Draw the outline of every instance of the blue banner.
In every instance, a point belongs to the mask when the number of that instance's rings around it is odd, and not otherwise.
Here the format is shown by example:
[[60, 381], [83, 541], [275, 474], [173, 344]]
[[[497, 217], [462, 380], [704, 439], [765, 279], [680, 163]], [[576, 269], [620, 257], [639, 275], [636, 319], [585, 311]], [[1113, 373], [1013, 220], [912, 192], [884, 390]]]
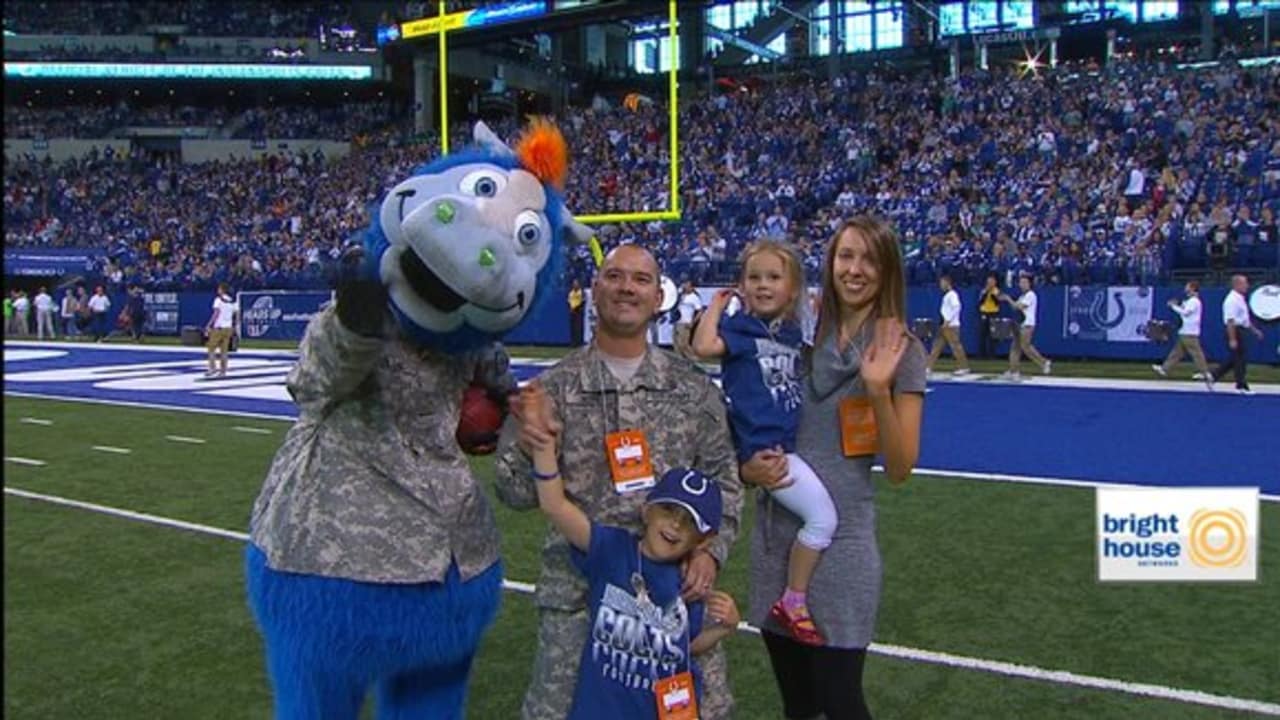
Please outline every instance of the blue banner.
[[259, 292], [241, 292], [238, 297], [241, 320], [241, 337], [247, 339], [297, 340], [302, 337], [307, 324], [313, 315], [319, 312], [323, 305], [331, 301], [332, 293], [328, 291], [318, 292], [263, 291]]
[[144, 305], [146, 312], [146, 333], [156, 335], [179, 335], [180, 309], [179, 294], [172, 292], [143, 293]]
[[1093, 341], [1126, 342], [1147, 342], [1146, 326], [1152, 319], [1154, 293], [1152, 287], [1080, 286], [1071, 286], [1066, 289], [1066, 301], [1064, 307], [1063, 338]]
[[92, 273], [97, 261], [105, 255], [105, 250], [94, 248], [19, 248], [4, 250], [4, 271], [6, 276], [34, 276], [57, 277], [68, 274]]

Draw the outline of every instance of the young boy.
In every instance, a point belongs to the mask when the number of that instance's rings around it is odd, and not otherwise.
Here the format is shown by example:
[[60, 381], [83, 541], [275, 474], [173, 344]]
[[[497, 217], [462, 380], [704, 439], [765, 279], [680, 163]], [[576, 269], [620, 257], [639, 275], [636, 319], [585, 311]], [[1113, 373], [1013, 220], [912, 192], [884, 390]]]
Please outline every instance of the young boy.
[[[540, 506], [551, 522], [573, 546], [573, 561], [589, 582], [590, 631], [584, 648], [569, 720], [696, 719], [701, 687], [700, 671], [692, 656], [705, 652], [734, 631], [740, 617], [733, 599], [724, 592], [712, 592], [705, 602], [685, 603], [681, 596], [681, 562], [718, 532], [722, 510], [720, 488], [696, 469], [676, 468], [667, 471], [648, 495], [643, 512], [645, 528], [640, 538], [623, 529], [594, 523], [566, 495], [553, 440], [532, 448], [533, 470]], [[521, 390], [522, 417], [539, 428], [543, 437], [552, 436], [543, 389], [534, 381]]]

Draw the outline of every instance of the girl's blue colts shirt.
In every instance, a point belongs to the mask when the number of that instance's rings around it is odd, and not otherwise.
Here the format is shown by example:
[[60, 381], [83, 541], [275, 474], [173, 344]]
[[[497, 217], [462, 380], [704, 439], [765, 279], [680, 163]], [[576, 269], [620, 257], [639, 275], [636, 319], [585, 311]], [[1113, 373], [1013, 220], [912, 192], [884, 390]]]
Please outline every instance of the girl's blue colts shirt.
[[745, 461], [758, 450], [780, 446], [788, 453], [794, 452], [802, 398], [800, 376], [802, 334], [799, 324], [793, 321], [782, 321], [773, 329], [763, 320], [743, 311], [721, 319], [719, 333], [725, 345], [725, 354], [722, 360], [722, 385], [729, 404], [729, 417], [739, 461]]

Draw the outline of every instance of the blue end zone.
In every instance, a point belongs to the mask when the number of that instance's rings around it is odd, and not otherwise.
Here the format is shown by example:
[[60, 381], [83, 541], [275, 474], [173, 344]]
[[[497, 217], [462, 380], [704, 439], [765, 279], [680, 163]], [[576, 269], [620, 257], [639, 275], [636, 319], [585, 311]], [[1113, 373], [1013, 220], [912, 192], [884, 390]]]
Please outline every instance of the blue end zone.
[[1163, 486], [1259, 486], [1264, 494], [1280, 494], [1280, 453], [1275, 430], [1280, 427], [1280, 395], [1242, 397], [1230, 391], [1229, 382], [1218, 393], [1121, 390], [957, 383], [934, 384], [925, 404], [921, 467]]
[[[1230, 392], [1204, 393], [976, 383], [933, 383], [925, 408], [920, 468], [1159, 486], [1257, 486], [1266, 495], [1280, 495], [1280, 451], [1276, 447], [1275, 428], [1280, 427], [1280, 396], [1262, 395], [1245, 398]], [[205, 355], [201, 349], [20, 344], [8, 343], [5, 354], [5, 391], [9, 393], [293, 419], [297, 414], [283, 383], [295, 355], [284, 351], [241, 351], [232, 355], [229, 378], [204, 383]], [[537, 376], [547, 365], [516, 362], [512, 370], [521, 381]]]

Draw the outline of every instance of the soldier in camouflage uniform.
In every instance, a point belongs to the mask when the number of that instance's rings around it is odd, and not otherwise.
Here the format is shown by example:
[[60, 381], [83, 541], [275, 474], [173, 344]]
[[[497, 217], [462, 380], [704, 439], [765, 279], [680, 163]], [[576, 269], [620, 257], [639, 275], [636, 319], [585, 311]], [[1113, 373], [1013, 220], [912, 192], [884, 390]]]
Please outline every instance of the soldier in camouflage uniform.
[[[721, 488], [724, 506], [721, 530], [707, 551], [696, 552], [685, 573], [685, 596], [702, 598], [709, 592], [737, 534], [743, 496], [721, 392], [693, 363], [648, 344], [647, 327], [661, 300], [658, 266], [650, 253], [635, 246], [622, 246], [611, 253], [599, 271], [592, 293], [599, 319], [593, 343], [569, 355], [540, 376], [561, 427], [559, 461], [568, 494], [593, 521], [639, 532], [645, 492], [615, 493], [606, 454], [605, 434], [624, 429], [641, 429], [647, 438], [655, 474], [677, 466], [694, 467], [715, 480]], [[533, 676], [521, 710], [524, 720], [562, 720], [568, 715], [588, 627], [585, 579], [572, 567], [565, 537], [549, 527], [543, 550], [544, 561], [535, 597], [539, 612], [538, 648]], [[508, 423], [499, 447], [496, 482], [499, 500], [517, 509], [536, 509], [538, 504], [529, 458], [522, 446], [517, 423]], [[724, 649], [719, 645], [700, 658], [705, 682], [702, 720], [722, 720], [733, 715]]]
[[503, 359], [480, 353], [447, 355], [406, 341], [388, 312], [385, 290], [372, 281], [340, 286], [337, 305], [327, 307], [311, 320], [286, 384], [301, 413], [277, 453], [253, 510], [246, 562], [250, 603], [265, 638], [277, 718], [357, 717], [368, 685], [377, 685], [379, 717], [460, 717], [473, 652], [496, 613], [500, 594], [499, 538], [491, 508], [454, 437], [463, 390], [477, 375], [478, 364], [491, 370], [478, 373], [492, 388], [515, 388]]

